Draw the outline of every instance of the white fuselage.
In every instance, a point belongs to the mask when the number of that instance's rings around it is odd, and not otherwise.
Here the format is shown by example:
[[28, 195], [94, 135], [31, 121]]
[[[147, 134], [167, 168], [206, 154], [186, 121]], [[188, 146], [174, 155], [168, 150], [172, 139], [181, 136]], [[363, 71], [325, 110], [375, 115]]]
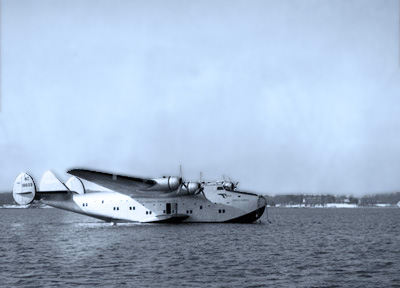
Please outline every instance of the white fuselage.
[[166, 177], [149, 180], [81, 169], [69, 170], [72, 175], [76, 174], [97, 185], [96, 191], [86, 190], [81, 180], [74, 175], [64, 184], [56, 178], [52, 172], [48, 171], [44, 174], [40, 183], [40, 190], [36, 192], [36, 186], [31, 176], [25, 173], [20, 173], [16, 178], [13, 188], [13, 199], [20, 204], [28, 204], [36, 200], [51, 206], [113, 222], [121, 221], [140, 222], [231, 222], [249, 223], [254, 222], [262, 216], [266, 206], [266, 199], [262, 196], [256, 194], [237, 191], [234, 182], [219, 181], [213, 182], [182, 182], [182, 178], [172, 177]]
[[261, 209], [257, 218], [261, 215], [266, 204], [264, 198], [258, 195], [234, 191], [218, 190], [211, 186], [210, 189], [204, 189], [204, 195], [189, 195], [173, 197], [160, 198], [132, 198], [126, 195], [116, 192], [90, 192], [83, 194], [74, 194], [68, 199], [53, 199], [53, 197], [46, 197], [41, 201], [49, 205], [109, 221], [150, 222], [158, 222], [165, 217], [181, 216], [185, 218], [178, 222], [226, 222], [243, 216], [247, 214]]

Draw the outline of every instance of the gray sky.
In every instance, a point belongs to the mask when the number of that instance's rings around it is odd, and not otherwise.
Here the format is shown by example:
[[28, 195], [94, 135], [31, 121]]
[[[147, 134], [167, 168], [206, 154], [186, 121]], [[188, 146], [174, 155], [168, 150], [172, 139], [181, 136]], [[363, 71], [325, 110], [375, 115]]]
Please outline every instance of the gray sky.
[[75, 1], [1, 0], [1, 19], [0, 190], [9, 191], [17, 174], [22, 171], [30, 173], [38, 184], [45, 170], [51, 170], [63, 180], [67, 180], [66, 170], [79, 167], [145, 177], [155, 177], [179, 173], [179, 164], [183, 164], [184, 178], [195, 181], [202, 170], [205, 180], [217, 180], [224, 174], [241, 183], [241, 189], [270, 194], [295, 193], [361, 194], [400, 191], [400, 86], [399, 1], [339, 1], [264, 1], [163, 1], [93, 0]]

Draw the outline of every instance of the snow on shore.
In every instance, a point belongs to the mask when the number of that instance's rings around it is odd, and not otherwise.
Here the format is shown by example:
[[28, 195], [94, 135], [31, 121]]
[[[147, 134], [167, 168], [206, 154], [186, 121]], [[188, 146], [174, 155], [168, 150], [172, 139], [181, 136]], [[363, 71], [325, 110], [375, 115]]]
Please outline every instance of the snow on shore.
[[53, 207], [43, 204], [37, 205], [36, 203], [33, 207], [32, 204], [23, 205], [7, 204], [3, 204], [5, 205], [0, 205], [0, 209], [25, 209], [29, 208], [33, 209], [38, 208], [42, 209], [43, 208], [53, 208]]
[[[325, 205], [315, 205], [311, 206], [307, 205], [308, 206], [302, 205], [286, 205], [278, 204], [274, 207], [289, 208], [359, 208], [378, 207], [383, 208], [400, 207], [400, 205], [396, 206], [388, 204], [378, 204], [367, 206], [358, 206], [357, 204], [339, 203], [328, 203]], [[268, 207], [272, 207], [270, 206], [268, 205]]]
[[340, 203], [329, 203], [325, 206], [328, 208], [356, 208], [359, 206], [356, 204]]

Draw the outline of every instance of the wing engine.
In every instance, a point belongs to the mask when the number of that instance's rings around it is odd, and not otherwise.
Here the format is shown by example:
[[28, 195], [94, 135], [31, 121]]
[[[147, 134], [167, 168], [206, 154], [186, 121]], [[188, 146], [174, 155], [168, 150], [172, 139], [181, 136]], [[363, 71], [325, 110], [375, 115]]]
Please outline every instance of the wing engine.
[[168, 191], [166, 190], [172, 191], [178, 189], [179, 187], [182, 183], [182, 178], [174, 176], [168, 176], [170, 177], [165, 177], [153, 179], [152, 179], [157, 183], [152, 186], [146, 189], [146, 190], [153, 191], [160, 191], [158, 190], [164, 191]]
[[202, 190], [204, 189], [199, 182], [193, 182], [189, 181], [191, 182], [183, 182], [178, 189], [177, 194], [187, 194], [196, 195], [204, 191]]

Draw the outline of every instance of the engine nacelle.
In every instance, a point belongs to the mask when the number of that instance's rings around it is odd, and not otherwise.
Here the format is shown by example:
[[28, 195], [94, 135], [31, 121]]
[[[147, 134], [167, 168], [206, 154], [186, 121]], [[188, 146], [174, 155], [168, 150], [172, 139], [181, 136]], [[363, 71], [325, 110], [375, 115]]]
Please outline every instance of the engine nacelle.
[[194, 194], [199, 191], [200, 187], [201, 189], [201, 184], [198, 182], [186, 182], [184, 186], [183, 184], [182, 190], [188, 193], [189, 194]]
[[180, 184], [182, 183], [182, 179], [180, 177], [170, 176], [168, 177], [166, 177], [153, 179], [156, 183], [156, 184], [146, 190], [157, 190], [172, 191], [178, 189]]
[[20, 173], [16, 178], [13, 188], [13, 197], [15, 201], [16, 202], [21, 205], [24, 205], [32, 203], [35, 197], [36, 193], [36, 189], [35, 184], [31, 176], [25, 173]]
[[224, 182], [223, 185], [224, 189], [228, 191], [232, 191], [236, 188], [235, 187], [234, 183], [230, 182]]

